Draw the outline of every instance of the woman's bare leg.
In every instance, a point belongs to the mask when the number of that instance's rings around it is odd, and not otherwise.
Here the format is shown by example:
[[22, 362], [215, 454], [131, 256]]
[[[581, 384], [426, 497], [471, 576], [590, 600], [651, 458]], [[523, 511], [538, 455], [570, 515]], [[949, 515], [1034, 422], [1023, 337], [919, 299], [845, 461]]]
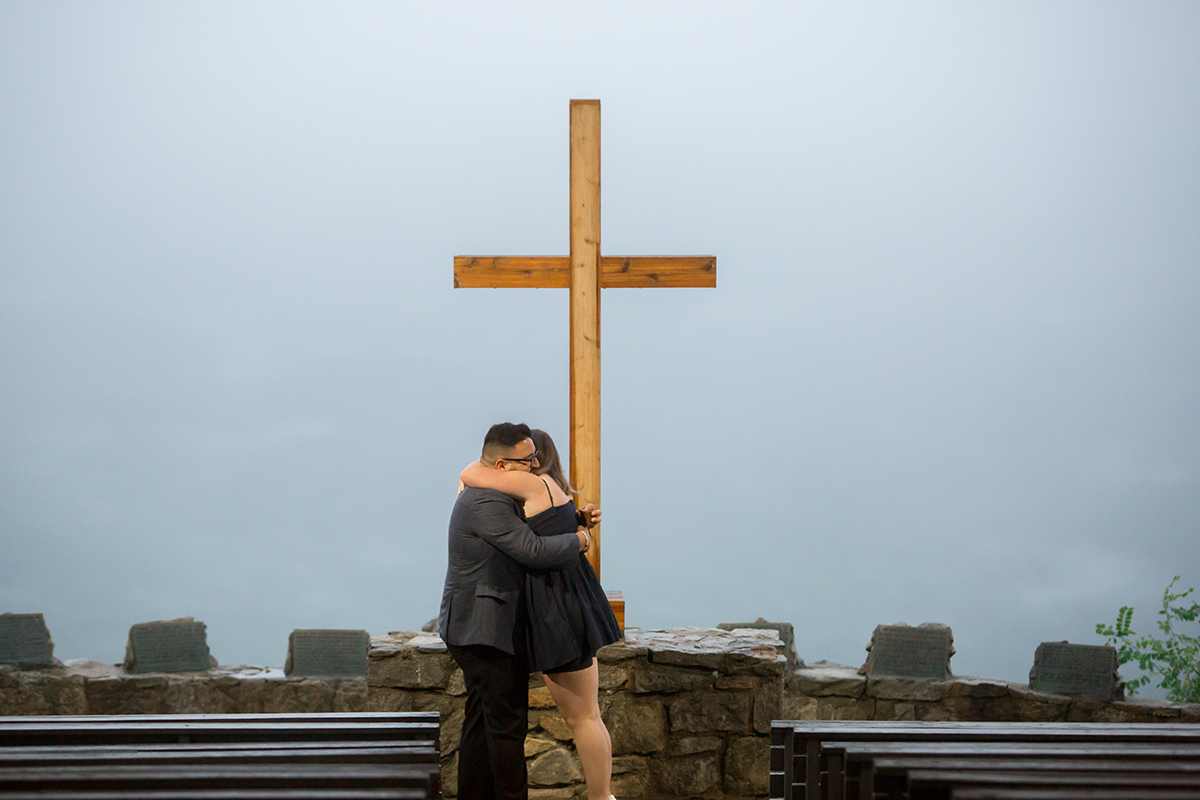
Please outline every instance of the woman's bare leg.
[[612, 765], [612, 749], [609, 734], [601, 716], [598, 701], [598, 664], [594, 658], [591, 667], [578, 671], [543, 675], [549, 690], [558, 707], [560, 714], [573, 730], [575, 745], [582, 764], [587, 785], [589, 800], [605, 800], [609, 797]]

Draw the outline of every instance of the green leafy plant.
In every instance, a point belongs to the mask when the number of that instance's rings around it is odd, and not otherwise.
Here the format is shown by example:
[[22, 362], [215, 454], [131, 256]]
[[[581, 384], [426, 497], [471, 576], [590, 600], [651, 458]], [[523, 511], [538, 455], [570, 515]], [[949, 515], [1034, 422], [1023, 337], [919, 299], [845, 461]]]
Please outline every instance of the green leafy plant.
[[1107, 638], [1106, 644], [1116, 646], [1119, 663], [1136, 662], [1145, 674], [1126, 682], [1126, 692], [1132, 697], [1140, 687], [1150, 684], [1152, 674], [1162, 676], [1158, 686], [1167, 690], [1167, 699], [1176, 702], [1200, 702], [1200, 640], [1175, 629], [1175, 622], [1196, 622], [1200, 615], [1200, 603], [1195, 602], [1189, 607], [1173, 604], [1184, 599], [1194, 591], [1192, 587], [1180, 593], [1173, 593], [1172, 589], [1181, 576], [1176, 576], [1164, 590], [1163, 605], [1157, 625], [1166, 638], [1160, 639], [1149, 636], [1138, 637], [1132, 628], [1133, 607], [1124, 606], [1119, 610], [1115, 626], [1097, 624], [1096, 633]]

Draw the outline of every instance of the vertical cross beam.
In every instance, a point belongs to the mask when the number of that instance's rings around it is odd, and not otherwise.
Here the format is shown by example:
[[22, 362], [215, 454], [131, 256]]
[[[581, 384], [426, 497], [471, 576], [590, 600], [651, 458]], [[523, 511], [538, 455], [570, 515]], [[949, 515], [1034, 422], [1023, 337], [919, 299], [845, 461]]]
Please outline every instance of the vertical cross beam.
[[[577, 505], [601, 504], [600, 479], [601, 448], [600, 351], [600, 255], [601, 251], [600, 122], [599, 100], [572, 100], [570, 104], [570, 373], [570, 474], [572, 483], [578, 492]], [[599, 576], [601, 539], [598, 528], [593, 531], [593, 543], [587, 557]]]

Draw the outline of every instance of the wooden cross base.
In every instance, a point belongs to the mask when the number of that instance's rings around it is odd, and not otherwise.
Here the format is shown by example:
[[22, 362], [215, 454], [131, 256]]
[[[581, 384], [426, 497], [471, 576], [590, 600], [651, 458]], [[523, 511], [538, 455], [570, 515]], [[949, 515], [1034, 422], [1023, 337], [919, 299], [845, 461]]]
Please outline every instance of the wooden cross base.
[[625, 629], [625, 600], [621, 591], [607, 590], [605, 591], [610, 606], [615, 616], [620, 630], [623, 636]]

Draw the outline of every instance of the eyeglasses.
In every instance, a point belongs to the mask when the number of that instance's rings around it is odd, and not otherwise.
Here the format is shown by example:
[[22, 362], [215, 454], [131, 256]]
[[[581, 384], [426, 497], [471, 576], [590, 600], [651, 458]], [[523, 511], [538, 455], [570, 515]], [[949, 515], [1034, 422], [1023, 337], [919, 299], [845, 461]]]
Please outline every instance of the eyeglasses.
[[506, 458], [502, 460], [512, 462], [524, 463], [530, 466], [538, 458], [539, 452], [535, 449], [534, 453], [531, 456], [522, 458]]

